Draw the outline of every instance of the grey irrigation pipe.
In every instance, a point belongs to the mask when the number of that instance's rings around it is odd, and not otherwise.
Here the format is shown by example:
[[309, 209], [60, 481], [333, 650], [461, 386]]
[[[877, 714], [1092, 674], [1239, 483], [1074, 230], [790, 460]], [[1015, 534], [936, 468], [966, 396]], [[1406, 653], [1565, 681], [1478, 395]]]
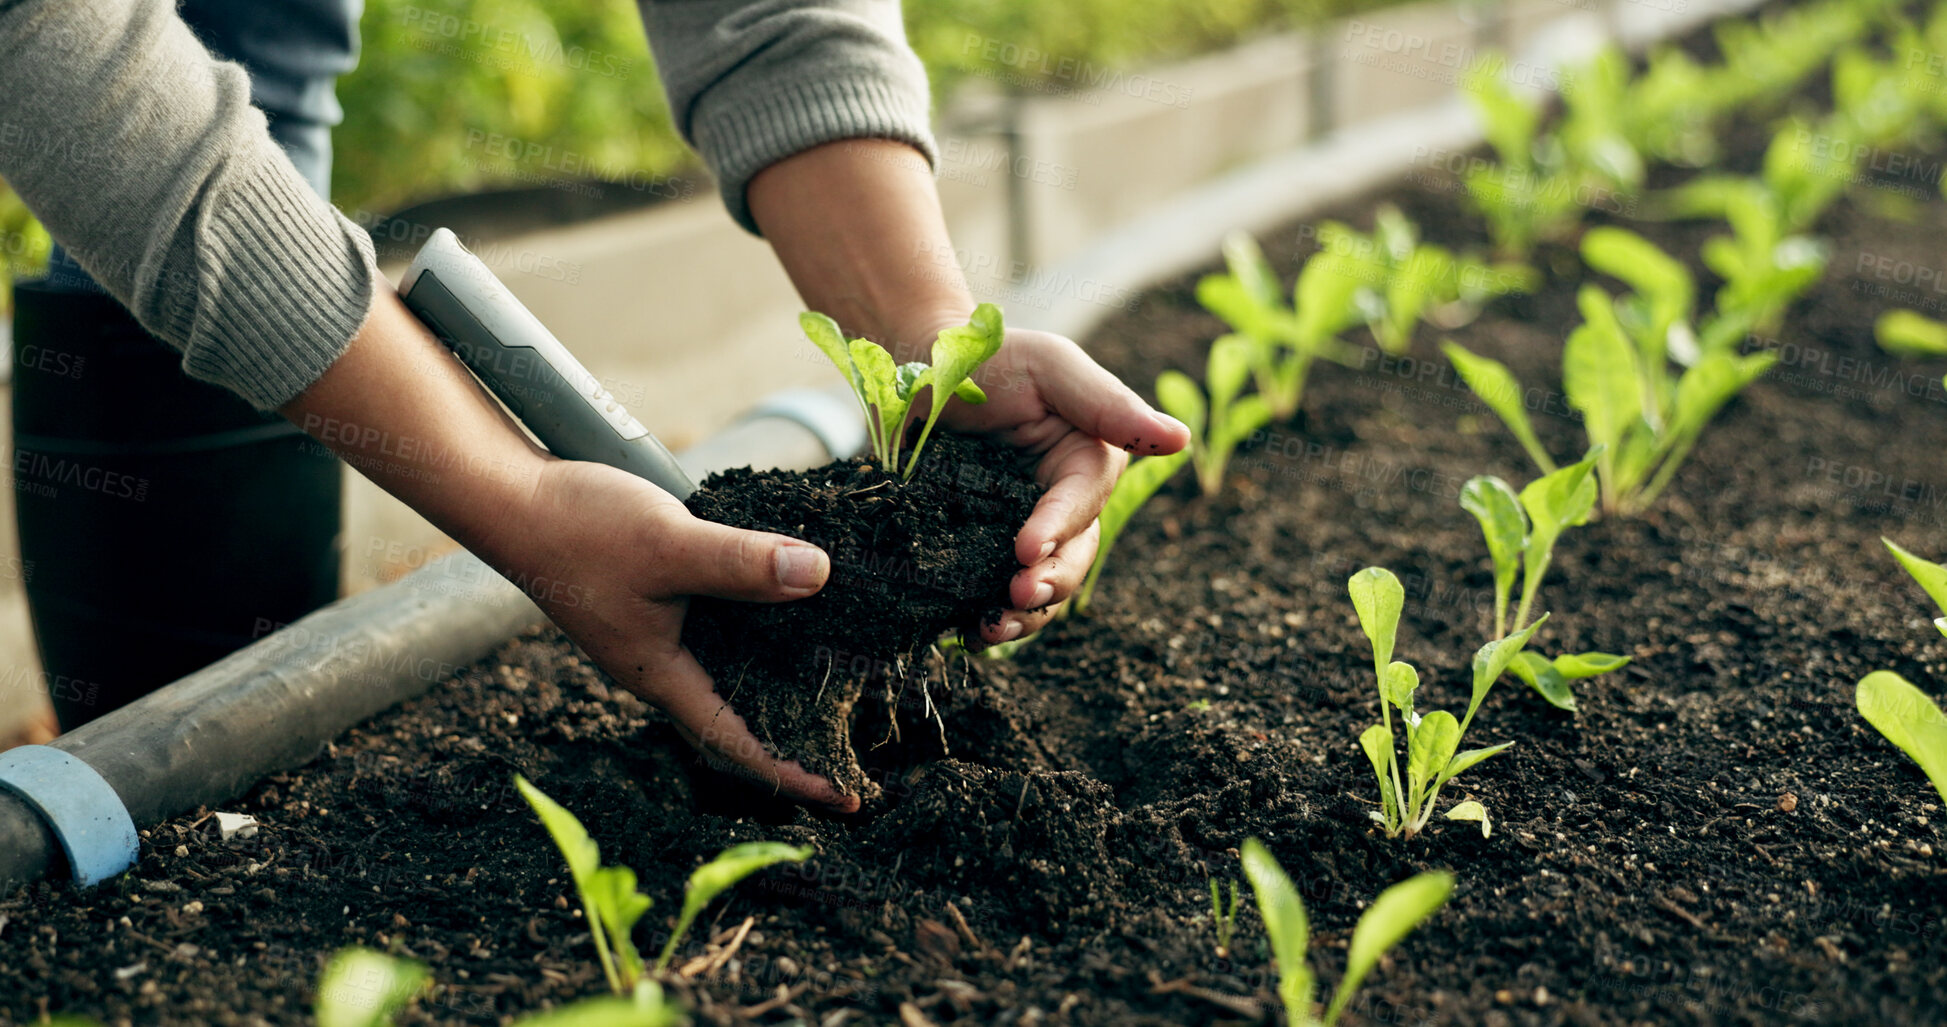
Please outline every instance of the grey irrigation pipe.
[[[8, 892], [63, 863], [63, 839], [76, 848], [68, 867], [83, 884], [113, 876], [133, 861], [136, 828], [189, 809], [229, 800], [268, 775], [302, 765], [346, 729], [429, 688], [544, 618], [524, 594], [464, 551], [438, 561], [392, 584], [341, 600], [231, 656], [40, 747], [31, 745], [0, 755], [0, 893]], [[1176, 201], [1105, 236], [1052, 269], [1051, 281], [1145, 285], [1205, 264], [1230, 228], [1263, 231], [1393, 181], [1431, 151], [1464, 152], [1481, 144], [1483, 133], [1456, 96], [1347, 129], [1191, 189]], [[812, 467], [863, 448], [864, 430], [847, 391], [794, 390], [771, 397], [740, 422], [677, 457], [694, 479], [734, 466]], [[1629, 19], [1568, 18], [1530, 43], [1527, 53], [1555, 61], [1608, 37], [1637, 49], [1716, 17], [1757, 7], [1761, 0], [1706, 0], [1675, 16], [1624, 6]], [[1054, 296], [1037, 325], [1079, 339], [1115, 310], [1071, 296]], [[39, 806], [21, 796], [21, 789], [40, 795]]]

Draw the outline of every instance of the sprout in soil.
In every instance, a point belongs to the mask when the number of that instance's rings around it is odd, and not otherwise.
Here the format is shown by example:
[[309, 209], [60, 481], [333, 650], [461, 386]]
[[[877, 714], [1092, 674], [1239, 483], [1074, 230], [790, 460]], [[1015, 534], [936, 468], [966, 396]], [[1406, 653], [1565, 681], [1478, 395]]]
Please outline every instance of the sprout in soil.
[[[314, 1012], [318, 1027], [389, 1027], [393, 1018], [426, 990], [430, 979], [425, 966], [362, 947], [349, 947], [334, 953], [318, 982]], [[515, 1027], [673, 1027], [688, 1021], [676, 1007], [667, 1003], [658, 984], [644, 979], [629, 998], [606, 996], [587, 999], [516, 1021]]]
[[1947, 803], [1947, 718], [1935, 702], [1900, 675], [1891, 671], [1877, 671], [1867, 675], [1856, 686], [1856, 703], [1860, 714], [1877, 730], [1915, 761], [1933, 784], [1943, 801]]
[[[1947, 614], [1947, 565], [1935, 563], [1911, 553], [1890, 540], [1882, 538], [1883, 543], [1907, 571], [1922, 587], [1943, 613]], [[1934, 620], [1935, 625], [1943, 635], [1947, 635], [1947, 615]]]
[[1085, 609], [1091, 600], [1103, 567], [1116, 541], [1135, 513], [1190, 459], [1191, 451], [1186, 449], [1173, 454], [1145, 456], [1132, 461], [1115, 485], [1098, 517], [1099, 539], [1096, 556], [1072, 602], [1072, 610], [1079, 613]]
[[1875, 337], [1881, 348], [1894, 356], [1915, 359], [1934, 359], [1947, 357], [1947, 324], [1906, 309], [1894, 309], [1881, 314], [1875, 322]]
[[1228, 958], [1234, 934], [1238, 907], [1238, 895], [1234, 880], [1224, 882], [1228, 890], [1228, 904], [1227, 909], [1220, 901], [1219, 884], [1214, 876], [1208, 879], [1213, 926], [1217, 937], [1216, 956], [1221, 959]]
[[[631, 994], [645, 980], [642, 960], [632, 940], [633, 927], [653, 904], [650, 898], [636, 890], [636, 873], [626, 866], [601, 867], [599, 847], [576, 817], [521, 776], [516, 774], [515, 783], [562, 852], [579, 895], [597, 953], [612, 991], [619, 995]], [[807, 859], [813, 850], [769, 842], [752, 842], [732, 847], [691, 874], [680, 918], [656, 964], [657, 972], [666, 969], [678, 944], [699, 911], [716, 896], [750, 874], [774, 863]]]
[[[986, 395], [971, 378], [976, 369], [999, 351], [1005, 334], [1002, 313], [994, 304], [983, 303], [976, 308], [967, 325], [942, 330], [931, 346], [931, 365], [917, 362], [896, 365], [887, 350], [867, 339], [846, 340], [837, 323], [824, 314], [806, 311], [799, 316], [804, 333], [844, 374], [866, 416], [873, 453], [881, 466], [909, 480], [949, 396], [973, 404], [985, 403]], [[902, 472], [899, 467], [909, 417], [922, 388], [929, 391], [929, 411]]]
[[1283, 421], [1297, 413], [1311, 364], [1320, 357], [1350, 363], [1354, 352], [1337, 337], [1363, 320], [1355, 296], [1360, 286], [1359, 268], [1349, 255], [1322, 249], [1301, 267], [1290, 306], [1283, 300], [1280, 282], [1250, 235], [1233, 231], [1223, 243], [1228, 273], [1206, 276], [1197, 285], [1198, 302], [1229, 324], [1242, 344], [1244, 357], [1274, 420]]
[[1531, 291], [1539, 278], [1531, 268], [1517, 264], [1491, 265], [1471, 256], [1457, 256], [1446, 248], [1422, 242], [1418, 228], [1394, 204], [1386, 203], [1375, 212], [1373, 233], [1365, 235], [1336, 220], [1320, 224], [1317, 234], [1321, 250], [1346, 256], [1358, 282], [1352, 301], [1383, 351], [1394, 355], [1406, 352], [1416, 326], [1423, 318], [1454, 327], [1471, 320], [1487, 300], [1506, 293]]
[[[1563, 391], [1570, 405], [1582, 414], [1591, 451], [1601, 447], [1597, 469], [1603, 510], [1634, 514], [1647, 508], [1673, 477], [1716, 412], [1775, 363], [1776, 353], [1738, 354], [1737, 347], [1751, 323], [1752, 312], [1738, 309], [1715, 316], [1693, 331], [1689, 314], [1696, 288], [1686, 268], [1643, 238], [1622, 228], [1592, 228], [1584, 237], [1582, 253], [1589, 266], [1627, 282], [1635, 291], [1615, 299], [1595, 283], [1584, 285], [1577, 298], [1585, 322], [1570, 333], [1563, 354]], [[1472, 353], [1449, 340], [1442, 347], [1462, 379], [1509, 428], [1544, 473], [1555, 471], [1555, 463], [1535, 433], [1524, 408], [1525, 390], [1503, 364]]]
[[1220, 492], [1227, 463], [1236, 446], [1271, 421], [1272, 410], [1262, 395], [1239, 395], [1249, 381], [1248, 344], [1238, 335], [1225, 335], [1214, 342], [1210, 350], [1206, 373], [1208, 395], [1188, 376], [1176, 371], [1163, 371], [1156, 381], [1157, 400], [1166, 412], [1185, 424], [1191, 432], [1190, 450], [1201, 490], [1207, 496]]
[[[1585, 523], [1596, 499], [1596, 487], [1590, 473], [1597, 456], [1592, 454], [1581, 462], [1543, 476], [1522, 489], [1519, 495], [1501, 478], [1481, 475], [1469, 480], [1462, 489], [1460, 502], [1480, 523], [1494, 567], [1495, 601], [1493, 638], [1507, 635], [1511, 591], [1518, 573], [1522, 578], [1521, 601], [1513, 619], [1516, 624], [1527, 622], [1551, 560], [1553, 548], [1564, 529]], [[1524, 649], [1509, 667], [1551, 705], [1573, 712], [1577, 706], [1569, 682], [1613, 671], [1629, 663], [1628, 657], [1596, 652], [1562, 655], [1553, 660]]]
[[1358, 986], [1384, 955], [1445, 904], [1454, 884], [1452, 875], [1445, 872], [1423, 873], [1385, 889], [1361, 915], [1349, 944], [1345, 973], [1321, 1021], [1314, 1015], [1314, 980], [1307, 961], [1309, 930], [1307, 915], [1296, 887], [1268, 849], [1256, 838], [1247, 838], [1240, 857], [1269, 937], [1279, 978], [1278, 993], [1292, 1027], [1330, 1027], [1337, 1022]]
[[[1456, 775], [1512, 746], [1512, 741], [1481, 749], [1456, 751], [1483, 700], [1547, 617], [1546, 613], [1519, 631], [1481, 646], [1472, 659], [1472, 695], [1464, 717], [1458, 720], [1444, 710], [1421, 715], [1413, 708], [1420, 675], [1410, 663], [1392, 661], [1405, 591], [1396, 576], [1384, 568], [1367, 567], [1351, 577], [1347, 586], [1362, 629], [1372, 644], [1382, 720], [1365, 731], [1358, 739], [1374, 770], [1381, 796], [1381, 810], [1371, 814], [1390, 838], [1403, 835], [1409, 840], [1425, 828], [1435, 809], [1441, 788]], [[1479, 821], [1485, 836], [1491, 831], [1484, 807], [1468, 801], [1447, 812], [1448, 819]], [[1408, 753], [1406, 774], [1401, 775], [1392, 717], [1397, 709]]]

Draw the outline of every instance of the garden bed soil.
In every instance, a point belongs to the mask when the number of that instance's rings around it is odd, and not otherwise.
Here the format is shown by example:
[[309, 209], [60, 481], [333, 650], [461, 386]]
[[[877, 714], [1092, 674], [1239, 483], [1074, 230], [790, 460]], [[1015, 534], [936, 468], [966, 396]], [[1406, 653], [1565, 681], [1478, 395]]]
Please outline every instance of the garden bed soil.
[[[1449, 905], [1382, 962], [1347, 1016], [1357, 1024], [1935, 1024], [1947, 1018], [1947, 851], [1938, 799], [1914, 764], [1856, 716], [1853, 685], [1867, 671], [1892, 668], [1939, 696], [1947, 667], [1926, 599], [1878, 544], [1884, 534], [1925, 555], [1947, 554], [1947, 404], [1939, 366], [1894, 362], [1873, 346], [1872, 318], [1887, 306], [1938, 300], [1881, 295], [1880, 259], [1937, 267], [1947, 208], [1930, 190], [1911, 223], [1842, 200], [1820, 229], [1835, 241], [1831, 269], [1774, 340], [1779, 366], [1722, 413], [1657, 507], [1638, 519], [1604, 518], [1564, 536], [1545, 593], [1544, 651], [1608, 650], [1634, 658], [1626, 670], [1578, 684], [1579, 716], [1554, 710], [1510, 678], [1486, 701], [1468, 744], [1517, 743], [1448, 790], [1487, 803], [1497, 830], [1439, 821], [1412, 844], [1385, 840], [1368, 824], [1374, 782], [1354, 739], [1376, 712], [1369, 653], [1345, 596], [1345, 578], [1367, 564], [1393, 568], [1409, 588], [1399, 655], [1422, 668], [1422, 705], [1457, 709], [1491, 609], [1491, 576], [1475, 523], [1457, 507], [1459, 485], [1476, 472], [1529, 479], [1522, 450], [1454, 379], [1423, 326], [1407, 359], [1317, 370], [1300, 419], [1246, 445], [1221, 496], [1199, 499], [1187, 474], [1170, 484], [1124, 535], [1090, 613], [1057, 623], [1009, 663], [951, 658], [945, 692], [866, 688], [856, 723], [901, 724], [859, 735], [865, 770], [884, 793], [868, 816], [836, 821], [778, 804], [702, 770], [663, 717], [618, 691], [555, 634], [525, 638], [421, 697], [344, 734], [324, 756], [227, 804], [263, 822], [256, 837], [221, 842], [198, 815], [151, 827], [135, 871], [93, 892], [43, 882], [0, 902], [0, 1021], [30, 1022], [45, 1008], [140, 1024], [300, 1023], [321, 961], [340, 944], [388, 947], [429, 962], [438, 987], [402, 1023], [484, 1023], [598, 991], [602, 983], [558, 854], [509, 784], [520, 770], [587, 822], [608, 858], [633, 865], [656, 903], [642, 933], [667, 929], [689, 870], [727, 844], [765, 838], [817, 846], [812, 862], [764, 871], [704, 914], [689, 952], [755, 919], [731, 962], [676, 989], [701, 1024], [1166, 1024], [1246, 1022], [1274, 1002], [1261, 925], [1246, 901], [1233, 960], [1215, 956], [1205, 878], [1239, 878], [1236, 846], [1261, 836], [1307, 897], [1322, 981], [1337, 982], [1352, 924], [1375, 893], [1423, 868], [1452, 867], [1459, 881]], [[1500, 302], [1453, 338], [1509, 365], [1531, 386], [1540, 435], [1563, 457], [1582, 444], [1555, 391], [1561, 338], [1577, 318], [1558, 250], [1542, 292]], [[1194, 372], [1219, 324], [1196, 308], [1190, 275], [1151, 291], [1087, 342], [1104, 364], [1139, 385], [1167, 366]], [[1397, 201], [1439, 243], [1482, 241], [1455, 191], [1428, 179], [1344, 206], [1340, 215], [1364, 228], [1376, 199]], [[1264, 240], [1287, 282], [1313, 236], [1294, 224]], [[1695, 255], [1704, 226], [1639, 226], [1677, 254]], [[1734, 163], [1754, 166], [1757, 146], [1745, 136]]]

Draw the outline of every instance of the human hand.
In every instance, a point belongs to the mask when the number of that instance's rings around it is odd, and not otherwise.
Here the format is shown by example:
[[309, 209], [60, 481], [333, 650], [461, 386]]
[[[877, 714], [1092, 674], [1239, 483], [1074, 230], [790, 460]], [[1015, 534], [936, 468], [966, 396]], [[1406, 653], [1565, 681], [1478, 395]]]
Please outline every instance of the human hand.
[[829, 557], [817, 546], [781, 535], [737, 529], [696, 518], [674, 496], [632, 475], [600, 464], [556, 460], [545, 465], [533, 493], [532, 529], [516, 547], [501, 546], [497, 565], [524, 584], [539, 605], [615, 682], [670, 715], [680, 733], [716, 766], [767, 785], [788, 798], [849, 814], [861, 803], [783, 754], [767, 752], [716, 688], [710, 676], [680, 641], [689, 596], [700, 595], [755, 602], [783, 602], [812, 595], [824, 585], [830, 569]]
[[[1180, 421], [1156, 411], [1066, 337], [1034, 330], [1009, 329], [999, 352], [976, 373], [975, 380], [989, 396], [986, 404], [950, 403], [940, 423], [959, 432], [988, 435], [1036, 458], [1036, 478], [1047, 490], [1016, 537], [1015, 554], [1022, 567], [1009, 585], [1013, 607], [995, 622], [981, 626], [980, 640], [994, 645], [1036, 632], [1054, 616], [1055, 608], [1078, 588], [1094, 558], [1100, 541], [1097, 517], [1132, 452], [1139, 455], [1175, 453], [1189, 443], [1189, 431]], [[964, 318], [937, 326], [964, 323]]]

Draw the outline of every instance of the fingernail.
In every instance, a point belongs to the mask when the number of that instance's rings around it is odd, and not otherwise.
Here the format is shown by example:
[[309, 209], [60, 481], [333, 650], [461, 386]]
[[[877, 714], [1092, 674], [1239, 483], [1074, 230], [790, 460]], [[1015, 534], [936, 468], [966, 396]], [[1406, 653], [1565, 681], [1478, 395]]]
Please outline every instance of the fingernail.
[[778, 547], [775, 553], [777, 582], [787, 589], [803, 591], [815, 590], [825, 581], [828, 571], [828, 560], [823, 551], [814, 546], [799, 544], [789, 544]]
[[1000, 642], [1010, 642], [1021, 635], [1023, 627], [1022, 622], [1010, 619], [1003, 627], [1000, 634]]
[[1028, 609], [1036, 609], [1047, 606], [1052, 600], [1054, 590], [1049, 582], [1042, 582], [1037, 584], [1028, 605]]
[[1188, 435], [1189, 430], [1186, 424], [1173, 416], [1159, 412], [1155, 415], [1162, 421], [1175, 426], [1181, 429]]
[[1044, 543], [1039, 552], [1036, 561], [1045, 560], [1052, 554], [1056, 547], [1056, 542], [1053, 540], [1049, 540]]

